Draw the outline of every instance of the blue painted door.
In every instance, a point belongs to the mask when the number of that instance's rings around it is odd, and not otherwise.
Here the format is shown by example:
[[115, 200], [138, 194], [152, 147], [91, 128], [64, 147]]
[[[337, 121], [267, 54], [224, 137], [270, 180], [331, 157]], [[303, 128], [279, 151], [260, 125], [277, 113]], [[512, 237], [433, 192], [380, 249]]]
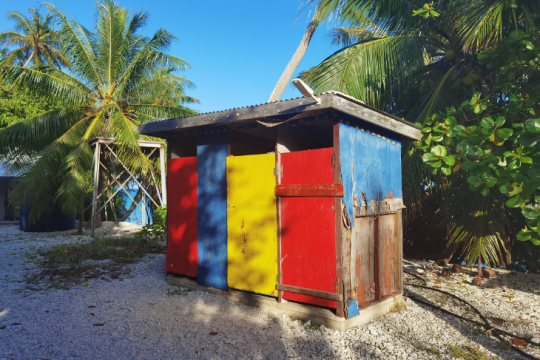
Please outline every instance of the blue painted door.
[[197, 185], [198, 192], [197, 196], [198, 214], [198, 240], [197, 244], [198, 256], [198, 284], [223, 290], [228, 290], [227, 278], [227, 197], [226, 162], [229, 151], [227, 132], [199, 135], [197, 149], [197, 162], [198, 180]]

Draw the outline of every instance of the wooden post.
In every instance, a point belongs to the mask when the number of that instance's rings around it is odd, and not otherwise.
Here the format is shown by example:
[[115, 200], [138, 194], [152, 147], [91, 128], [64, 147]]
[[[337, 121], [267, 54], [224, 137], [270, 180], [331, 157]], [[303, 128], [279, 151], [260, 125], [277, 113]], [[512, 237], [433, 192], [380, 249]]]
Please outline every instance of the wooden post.
[[98, 139], [95, 144], [96, 145], [94, 153], [94, 183], [93, 192], [91, 224], [91, 237], [94, 238], [95, 232], [95, 228], [96, 206], [99, 180], [100, 150], [101, 145]]
[[[278, 280], [277, 278], [278, 285], [282, 285], [282, 278], [281, 255], [281, 197], [276, 196], [277, 225], [277, 231], [278, 255]], [[280, 155], [278, 143], [277, 126], [276, 128], [275, 137], [276, 141], [275, 150], [275, 165], [276, 185], [281, 184], [281, 180]], [[282, 302], [283, 291], [278, 289], [278, 303]]]
[[[341, 216], [341, 209], [342, 197], [335, 197], [334, 203], [335, 219], [335, 238], [336, 260], [336, 277], [337, 281], [336, 286], [336, 293], [341, 295], [342, 300], [337, 302], [336, 313], [337, 317], [344, 317], [344, 306], [345, 306], [343, 294], [344, 291], [343, 286], [342, 259], [342, 249]], [[333, 143], [334, 151], [333, 155], [334, 179], [334, 184], [342, 184], [341, 174], [340, 159], [339, 132], [339, 121], [337, 118], [333, 127]]]
[[159, 149], [160, 149], [160, 166], [161, 172], [162, 192], [162, 201], [163, 205], [167, 206], [167, 182], [166, 177], [165, 160], [164, 145], [161, 145]]
[[381, 268], [380, 260], [379, 227], [379, 223], [377, 214], [375, 214], [374, 219], [374, 260], [374, 270], [375, 292], [375, 302], [381, 299], [382, 288], [381, 287], [381, 277], [380, 266]]
[[[166, 219], [165, 220], [166, 233], [165, 235], [166, 247], [168, 250], [168, 246], [169, 230], [168, 232], [169, 226], [168, 228], [169, 223], [168, 218], [169, 220], [169, 211], [167, 211]], [[167, 164], [170, 158], [171, 159], [172, 159], [171, 148], [170, 146], [167, 146]], [[168, 181], [166, 180], [164, 181], [162, 177], [162, 187], [166, 187], [166, 191], [168, 191]], [[167, 200], [162, 198], [162, 202]], [[168, 143], [168, 139], [167, 141], [167, 145]], [[163, 177], [163, 172], [162, 175]]]

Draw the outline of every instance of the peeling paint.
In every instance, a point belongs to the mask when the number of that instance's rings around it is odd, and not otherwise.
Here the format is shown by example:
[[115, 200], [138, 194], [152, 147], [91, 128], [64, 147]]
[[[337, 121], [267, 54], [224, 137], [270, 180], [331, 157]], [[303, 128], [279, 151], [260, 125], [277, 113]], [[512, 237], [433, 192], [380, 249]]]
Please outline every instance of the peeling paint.
[[[363, 203], [360, 207], [366, 204], [366, 210], [371, 213], [380, 211], [379, 201], [394, 198], [395, 194], [401, 194], [401, 149], [378, 137], [368, 136], [367, 133], [346, 124], [340, 123], [340, 149], [341, 169], [344, 188], [344, 196], [343, 201], [347, 206], [348, 215], [351, 219], [355, 216], [354, 199], [362, 199]], [[399, 143], [398, 136], [394, 134], [385, 134], [386, 137]]]

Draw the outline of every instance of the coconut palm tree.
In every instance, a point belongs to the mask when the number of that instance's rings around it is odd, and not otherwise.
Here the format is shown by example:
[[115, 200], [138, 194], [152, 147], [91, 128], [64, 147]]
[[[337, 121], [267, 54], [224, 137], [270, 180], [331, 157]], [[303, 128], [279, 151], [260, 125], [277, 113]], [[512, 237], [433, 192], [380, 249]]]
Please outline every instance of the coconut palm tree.
[[60, 34], [53, 29], [53, 20], [50, 15], [42, 16], [36, 8], [30, 8], [31, 17], [29, 18], [18, 12], [13, 11], [8, 13], [8, 19], [16, 22], [13, 30], [8, 30], [0, 33], [0, 46], [15, 46], [16, 48], [10, 51], [7, 57], [6, 62], [10, 64], [18, 64], [25, 67], [31, 62], [36, 65], [43, 64], [59, 68], [62, 66], [69, 67], [69, 62], [65, 55], [61, 52], [61, 39]]
[[[60, 27], [59, 32], [62, 37], [62, 49], [72, 66], [70, 73], [62, 71], [47, 64], [35, 64], [30, 67], [7, 65], [0, 70], [0, 77], [17, 88], [21, 88], [38, 95], [48, 96], [61, 102], [61, 108], [23, 121], [0, 131], [0, 154], [10, 158], [9, 164], [22, 169], [24, 173], [20, 179], [16, 195], [19, 200], [32, 199], [31, 217], [39, 216], [52, 201], [61, 201], [63, 212], [75, 214], [80, 198], [84, 196], [84, 175], [91, 168], [92, 154], [89, 144], [90, 139], [97, 136], [115, 137], [118, 148], [118, 156], [131, 170], [143, 174], [149, 174], [149, 169], [155, 165], [142, 153], [137, 141], [145, 138], [137, 134], [137, 125], [156, 117], [180, 117], [195, 113], [182, 105], [199, 101], [184, 95], [185, 89], [193, 87], [192, 83], [177, 73], [190, 68], [187, 61], [167, 53], [171, 43], [177, 39], [165, 30], [159, 29], [150, 37], [141, 36], [138, 31], [147, 23], [148, 14], [140, 11], [130, 17], [129, 11], [110, 0], [105, 0], [96, 4], [97, 10], [94, 31], [89, 30], [50, 4], [45, 5]], [[160, 99], [156, 104], [155, 95]]]

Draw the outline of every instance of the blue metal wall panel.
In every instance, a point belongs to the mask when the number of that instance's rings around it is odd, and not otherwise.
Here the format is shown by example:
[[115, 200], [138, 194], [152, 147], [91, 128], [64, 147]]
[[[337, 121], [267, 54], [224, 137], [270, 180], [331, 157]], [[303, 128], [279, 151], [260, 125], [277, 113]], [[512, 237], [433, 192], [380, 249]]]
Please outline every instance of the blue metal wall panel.
[[227, 133], [199, 134], [197, 150], [198, 190], [197, 196], [198, 212], [198, 240], [197, 244], [198, 254], [198, 284], [223, 290], [228, 290], [227, 279], [227, 194], [226, 167], [226, 159], [229, 153]]
[[[401, 145], [398, 135], [373, 126], [366, 123], [355, 126], [339, 123], [340, 159], [344, 194], [343, 201], [346, 206], [348, 217], [353, 218], [353, 207], [354, 195], [361, 204], [362, 191], [368, 202], [373, 199], [402, 198]], [[347, 304], [348, 319], [360, 314], [357, 301], [353, 300]]]
[[372, 127], [352, 126], [340, 123], [339, 133], [340, 137], [340, 152], [342, 176], [344, 188], [344, 196], [343, 200], [346, 205], [348, 216], [353, 217], [353, 195], [355, 195], [360, 203], [362, 198], [361, 193], [365, 194], [367, 201], [374, 199], [380, 200], [391, 197], [396, 198], [401, 198], [401, 185], [402, 181], [401, 166], [401, 144], [396, 134], [389, 134]]

